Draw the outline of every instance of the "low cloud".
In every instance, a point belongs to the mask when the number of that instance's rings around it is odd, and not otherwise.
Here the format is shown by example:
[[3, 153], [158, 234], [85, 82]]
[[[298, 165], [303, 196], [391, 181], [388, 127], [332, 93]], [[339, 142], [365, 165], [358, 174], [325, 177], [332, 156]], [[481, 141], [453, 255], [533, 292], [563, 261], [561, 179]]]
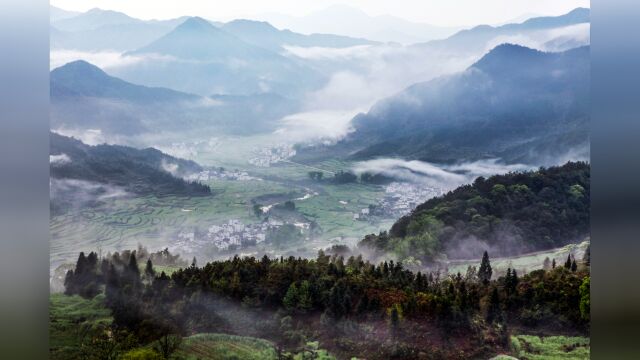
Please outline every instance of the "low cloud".
[[337, 59], [344, 60], [351, 60], [361, 58], [367, 51], [372, 49], [372, 45], [362, 45], [342, 48], [322, 47], [307, 47], [291, 46], [285, 45], [284, 48], [286, 51], [284, 55], [293, 55], [305, 59], [310, 59], [317, 60], [321, 59], [328, 60], [326, 59], [337, 60]]
[[314, 111], [292, 114], [285, 117], [280, 121], [281, 127], [273, 133], [288, 142], [317, 142], [321, 141], [329, 143], [340, 139], [353, 130], [351, 126], [351, 120], [361, 109], [356, 110]]
[[554, 29], [534, 32], [530, 33], [507, 36], [498, 36], [487, 43], [486, 52], [501, 44], [508, 43], [515, 44], [543, 51], [557, 52], [569, 50], [569, 49], [590, 44], [590, 23], [583, 23]]
[[104, 70], [115, 69], [136, 65], [143, 62], [152, 61], [172, 61], [177, 59], [166, 55], [157, 54], [129, 55], [121, 52], [113, 51], [83, 51], [67, 49], [50, 50], [50, 69], [56, 68], [77, 60], [84, 60]]
[[55, 155], [51, 155], [49, 156], [50, 164], [56, 165], [60, 165], [65, 164], [71, 162], [71, 160], [68, 155], [67, 155], [63, 153], [61, 154]]
[[63, 136], [72, 137], [79, 140], [88, 145], [97, 145], [107, 143], [107, 138], [100, 129], [79, 129], [60, 128], [56, 129], [52, 129], [52, 131]]
[[358, 174], [367, 172], [381, 174], [401, 180], [417, 183], [421, 183], [430, 186], [446, 190], [454, 188], [463, 184], [470, 183], [476, 178], [480, 176], [489, 176], [498, 174], [502, 174], [513, 171], [519, 171], [531, 169], [527, 165], [515, 164], [509, 165], [500, 163], [498, 159], [493, 159], [462, 163], [451, 165], [441, 165], [415, 160], [408, 161], [400, 159], [375, 159], [366, 161], [359, 162], [354, 165], [353, 171]]

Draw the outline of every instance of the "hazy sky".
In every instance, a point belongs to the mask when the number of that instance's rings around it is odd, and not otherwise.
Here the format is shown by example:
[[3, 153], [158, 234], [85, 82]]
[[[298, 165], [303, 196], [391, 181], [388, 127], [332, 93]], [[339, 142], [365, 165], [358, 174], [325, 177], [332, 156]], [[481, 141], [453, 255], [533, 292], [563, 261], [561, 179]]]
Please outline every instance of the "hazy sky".
[[68, 10], [85, 11], [94, 7], [121, 11], [138, 18], [147, 19], [155, 18], [160, 19], [177, 17], [183, 15], [196, 15], [216, 20], [226, 20], [243, 17], [254, 18], [263, 13], [279, 13], [300, 16], [337, 4], [346, 5], [360, 9], [371, 15], [389, 14], [417, 22], [424, 22], [439, 25], [452, 25], [495, 24], [511, 20], [525, 14], [559, 15], [577, 7], [590, 7], [590, 0], [325, 0], [161, 0], [51, 0], [52, 5]]

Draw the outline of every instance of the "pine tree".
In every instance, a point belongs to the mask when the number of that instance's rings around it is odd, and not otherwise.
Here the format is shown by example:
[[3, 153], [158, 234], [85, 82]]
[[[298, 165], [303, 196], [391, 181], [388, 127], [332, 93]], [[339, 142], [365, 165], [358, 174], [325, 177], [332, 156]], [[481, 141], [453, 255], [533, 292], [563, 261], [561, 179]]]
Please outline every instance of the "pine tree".
[[575, 260], [576, 259], [574, 259], [571, 264], [571, 271], [573, 272], [577, 271], [577, 264]]
[[587, 247], [583, 256], [583, 262], [584, 262], [586, 266], [590, 266], [590, 243]]
[[400, 320], [397, 305], [395, 305], [391, 308], [390, 319], [391, 329], [393, 337], [396, 337], [398, 332], [399, 324]]
[[194, 256], [192, 260], [191, 267], [195, 268], [196, 266], [197, 268], [197, 260], [195, 256]]
[[495, 286], [490, 294], [488, 302], [487, 317], [487, 322], [501, 321], [501, 315], [500, 302], [498, 290]]
[[65, 289], [64, 293], [67, 295], [72, 295], [76, 293], [75, 285], [74, 280], [74, 274], [73, 270], [68, 270], [65, 277], [64, 283]]
[[487, 251], [485, 251], [483, 255], [483, 256], [480, 267], [478, 271], [478, 277], [485, 285], [488, 284], [491, 279], [492, 275], [492, 270], [489, 258]]
[[311, 310], [313, 303], [311, 293], [310, 284], [308, 280], [303, 280], [298, 290], [298, 297], [297, 308], [303, 311]]
[[552, 261], [552, 269], [555, 269], [556, 267], [556, 262], [555, 257]]
[[146, 265], [145, 270], [145, 274], [148, 278], [152, 279], [155, 275], [155, 270], [153, 269], [153, 265], [151, 259], [148, 259]]
[[297, 287], [295, 283], [292, 283], [289, 287], [282, 301], [283, 305], [286, 309], [291, 310], [295, 309], [298, 303], [298, 291]]
[[564, 266], [566, 269], [570, 269], [571, 267], [571, 255], [569, 254], [565, 263]]

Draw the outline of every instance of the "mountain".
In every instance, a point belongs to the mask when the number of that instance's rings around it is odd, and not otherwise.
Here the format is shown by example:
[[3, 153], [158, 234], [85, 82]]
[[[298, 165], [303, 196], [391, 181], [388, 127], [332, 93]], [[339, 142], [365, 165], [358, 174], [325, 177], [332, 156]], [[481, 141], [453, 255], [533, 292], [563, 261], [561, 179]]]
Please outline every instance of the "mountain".
[[117, 75], [129, 81], [148, 85], [170, 87], [181, 91], [197, 93], [201, 95], [220, 94], [243, 95], [272, 92], [291, 97], [301, 96], [301, 91], [320, 86], [324, 78], [313, 69], [307, 66], [301, 61], [289, 58], [261, 47], [250, 44], [198, 17], [194, 17], [187, 20], [165, 35], [149, 44], [125, 55], [154, 58], [153, 60], [140, 65], [135, 64], [118, 70]]
[[74, 61], [52, 71], [50, 75], [50, 120], [52, 129], [85, 130], [98, 130], [105, 135], [123, 135], [128, 136], [159, 131], [173, 131], [197, 128], [202, 131], [209, 130], [215, 132], [239, 134], [274, 130], [277, 120], [290, 113], [297, 111], [297, 107], [288, 99], [274, 94], [261, 94], [234, 97], [224, 96], [203, 97], [164, 88], [142, 86], [130, 83], [108, 74], [99, 68], [85, 61]]
[[131, 54], [154, 53], [173, 56], [183, 59], [210, 60], [223, 60], [227, 58], [236, 57], [244, 58], [253, 56], [260, 57], [270, 54], [260, 48], [252, 46], [233, 36], [217, 28], [206, 20], [198, 17], [193, 17], [188, 19], [178, 26], [172, 31], [148, 45], [134, 51], [130, 52]]
[[365, 114], [358, 114], [352, 122], [355, 131], [336, 146], [344, 151], [351, 150], [352, 159], [365, 159], [379, 157], [400, 157], [441, 163], [499, 157], [509, 162], [520, 162], [532, 164], [545, 164], [573, 150], [588, 148], [589, 136], [589, 114], [590, 64], [589, 47], [583, 47], [560, 53], [546, 53], [515, 45], [504, 44], [495, 48], [464, 72], [413, 85], [396, 95], [378, 102]]
[[280, 28], [287, 29], [305, 34], [326, 33], [368, 39], [383, 42], [394, 42], [406, 44], [444, 38], [461, 29], [452, 27], [440, 27], [427, 24], [411, 22], [403, 19], [387, 15], [377, 16], [371, 16], [358, 9], [343, 5], [333, 5], [325, 9], [317, 11], [302, 17], [296, 17], [279, 14], [265, 14], [261, 17]]
[[59, 20], [54, 22], [54, 26], [58, 29], [64, 31], [78, 31], [95, 29], [107, 25], [125, 25], [139, 23], [143, 21], [131, 17], [123, 13], [109, 10], [103, 10], [98, 8], [94, 8], [84, 13], [68, 18]]
[[51, 97], [79, 96], [88, 97], [97, 97], [130, 101], [140, 103], [161, 103], [171, 101], [178, 101], [197, 100], [197, 96], [183, 93], [165, 88], [155, 88], [142, 86], [129, 83], [109, 75], [99, 68], [83, 60], [78, 60], [53, 70], [50, 75], [50, 89]]
[[203, 196], [212, 194], [209, 187], [201, 184], [188, 182], [177, 176], [184, 176], [203, 169], [195, 162], [172, 157], [152, 148], [142, 149], [113, 145], [105, 145], [89, 146], [76, 139], [50, 132], [50, 157], [55, 160], [50, 161], [50, 174], [53, 179], [79, 180], [122, 188], [126, 191], [140, 195], [147, 195], [152, 194], [157, 196], [166, 195]]
[[49, 16], [50, 14], [50, 22], [54, 22], [57, 21], [74, 17], [81, 14], [80, 12], [70, 11], [59, 8], [52, 5], [50, 5]]
[[501, 37], [509, 37], [526, 36], [549, 30], [558, 29], [580, 24], [586, 24], [590, 23], [590, 9], [586, 8], [577, 8], [568, 13], [560, 16], [554, 16], [531, 18], [521, 23], [498, 26], [482, 25], [466, 30], [462, 30], [447, 38], [442, 40], [435, 40], [427, 43], [417, 44], [413, 46], [420, 47], [425, 47], [450, 52], [457, 52], [472, 53], [478, 51], [484, 51], [492, 40]]
[[51, 49], [68, 49], [90, 51], [122, 51], [131, 50], [145, 45], [167, 33], [184, 21], [186, 17], [167, 20], [153, 20], [147, 21], [134, 18], [120, 12], [98, 9], [93, 9], [69, 18], [61, 18], [51, 22], [52, 28], [57, 31], [50, 34]]
[[493, 176], [489, 178], [477, 178], [472, 185], [464, 185], [442, 196], [431, 199], [415, 208], [412, 213], [399, 219], [391, 228], [389, 232], [378, 235], [368, 235], [358, 246], [382, 253], [395, 253], [401, 260], [410, 256], [420, 260], [432, 261], [444, 253], [449, 259], [473, 258], [487, 250], [493, 256], [513, 256], [533, 251], [546, 250], [583, 240], [590, 232], [590, 165], [582, 162], [570, 162], [562, 166], [545, 168], [535, 171]]
[[305, 35], [293, 32], [289, 30], [279, 30], [267, 22], [239, 19], [224, 24], [221, 29], [235, 36], [248, 43], [275, 51], [279, 52], [283, 50], [285, 46], [314, 47], [318, 47], [341, 48], [362, 45], [369, 45], [380, 44], [377, 42], [364, 39], [337, 35], [327, 34], [315, 34]]

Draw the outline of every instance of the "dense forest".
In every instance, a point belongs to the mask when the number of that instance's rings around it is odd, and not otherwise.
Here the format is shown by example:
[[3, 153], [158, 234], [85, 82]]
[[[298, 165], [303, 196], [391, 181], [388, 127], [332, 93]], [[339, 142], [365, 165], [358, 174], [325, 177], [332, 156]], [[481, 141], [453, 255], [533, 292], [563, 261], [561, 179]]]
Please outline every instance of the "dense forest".
[[590, 164], [582, 162], [570, 162], [562, 166], [542, 168], [536, 171], [508, 173], [487, 178], [479, 177], [471, 184], [460, 187], [442, 196], [431, 199], [420, 205], [410, 214], [399, 219], [388, 232], [366, 236], [359, 244], [360, 248], [372, 250], [379, 255], [394, 254], [401, 259], [412, 257], [429, 262], [444, 254], [451, 258], [476, 258], [484, 250], [489, 250], [495, 256], [505, 256], [521, 254], [530, 251], [544, 250], [565, 245], [588, 236], [590, 223]]
[[104, 144], [95, 146], [87, 145], [76, 139], [50, 132], [50, 155], [60, 157], [60, 161], [52, 161], [50, 168], [51, 177], [57, 179], [68, 179], [81, 180], [120, 187], [129, 192], [140, 195], [177, 195], [200, 196], [210, 195], [211, 191], [208, 186], [195, 182], [185, 181], [180, 176], [203, 170], [198, 164], [192, 161], [180, 159], [167, 155], [153, 148], [137, 149], [130, 147]]
[[[589, 263], [569, 258], [565, 265], [521, 275], [509, 269], [505, 276], [493, 279], [490, 259], [486, 252], [480, 268], [470, 267], [466, 273], [447, 276], [436, 273], [414, 273], [405, 269], [402, 264], [391, 261], [373, 264], [358, 257], [329, 256], [320, 250], [316, 259], [235, 257], [198, 266], [196, 262], [167, 276], [163, 271], [158, 274], [149, 255], [144, 255], [147, 264], [139, 264], [136, 250], [99, 258], [96, 253], [80, 254], [75, 269], [68, 272], [65, 281], [66, 293], [92, 298], [98, 294], [111, 311], [113, 321], [108, 330], [111, 335], [105, 341], [104, 328], [90, 336], [84, 351], [105, 352], [127, 351], [139, 347], [152, 348], [165, 358], [170, 358], [183, 336], [206, 332], [225, 333], [266, 338], [277, 344], [279, 357], [285, 359], [309, 340], [317, 340], [339, 358], [402, 359], [487, 358], [508, 348], [509, 333], [513, 329], [572, 334], [587, 334], [589, 327]], [[102, 344], [98, 349], [90, 344]]]

